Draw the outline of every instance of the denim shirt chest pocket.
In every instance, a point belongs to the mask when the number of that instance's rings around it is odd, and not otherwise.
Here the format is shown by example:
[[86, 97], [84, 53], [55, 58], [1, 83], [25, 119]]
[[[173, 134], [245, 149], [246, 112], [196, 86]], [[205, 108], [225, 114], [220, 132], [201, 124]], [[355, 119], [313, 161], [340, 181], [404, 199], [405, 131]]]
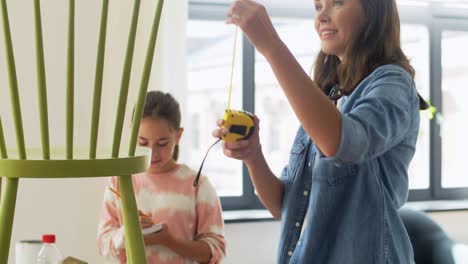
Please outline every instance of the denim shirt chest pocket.
[[338, 163], [334, 160], [326, 157], [321, 156], [318, 152], [316, 154], [313, 167], [312, 176], [312, 182], [323, 183], [332, 186], [340, 185], [347, 182], [356, 176], [357, 172], [357, 165], [353, 165]]
[[289, 183], [292, 183], [298, 174], [302, 173], [304, 167], [305, 161], [307, 154], [308, 148], [311, 143], [310, 139], [306, 136], [302, 135], [304, 136], [299, 136], [295, 139], [294, 143], [290, 152], [290, 156], [287, 168], [287, 174], [284, 180]]

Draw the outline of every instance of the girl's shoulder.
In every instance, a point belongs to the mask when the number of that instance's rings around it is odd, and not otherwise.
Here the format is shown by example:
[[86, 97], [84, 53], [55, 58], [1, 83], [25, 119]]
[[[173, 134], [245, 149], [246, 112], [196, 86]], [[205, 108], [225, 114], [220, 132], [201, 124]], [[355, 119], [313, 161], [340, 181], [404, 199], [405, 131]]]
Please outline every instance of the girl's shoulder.
[[201, 174], [197, 187], [192, 186], [197, 175], [197, 171], [191, 169], [188, 165], [184, 164], [179, 164], [179, 168], [173, 176], [178, 178], [184, 182], [184, 186], [186, 183], [189, 187], [189, 188], [193, 190], [197, 198], [197, 202], [207, 202], [211, 203], [215, 201], [219, 202], [219, 197], [216, 190], [214, 186], [208, 177], [202, 174]]
[[188, 165], [181, 163], [179, 165], [178, 163], [178, 168], [174, 171], [173, 176], [178, 178], [185, 179], [191, 178], [195, 178], [197, 172], [191, 169]]
[[[179, 164], [179, 168], [178, 169], [174, 174], [173, 176], [176, 177], [183, 179], [190, 179], [192, 183], [195, 179], [197, 175], [198, 172], [189, 167], [188, 165], [184, 164]], [[210, 181], [208, 177], [207, 177], [203, 174], [201, 174], [198, 186], [202, 185], [206, 186], [210, 188], [212, 187], [212, 183]]]

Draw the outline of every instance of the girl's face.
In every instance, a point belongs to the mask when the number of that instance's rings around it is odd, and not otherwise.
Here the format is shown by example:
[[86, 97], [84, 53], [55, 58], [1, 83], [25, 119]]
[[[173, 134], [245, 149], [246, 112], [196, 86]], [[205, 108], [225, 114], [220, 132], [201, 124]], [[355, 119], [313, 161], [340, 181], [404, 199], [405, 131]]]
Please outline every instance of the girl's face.
[[151, 161], [151, 165], [147, 172], [152, 173], [161, 173], [168, 172], [174, 169], [177, 165], [176, 161], [172, 158], [175, 147], [179, 142], [184, 128], [175, 129], [170, 126], [167, 120], [159, 118], [146, 117], [142, 119], [139, 130], [138, 139], [138, 145], [152, 149]]
[[354, 41], [356, 37], [360, 34], [364, 27], [366, 22], [366, 18], [361, 0], [315, 0], [315, 6], [317, 13], [315, 20], [315, 28], [321, 40], [321, 46], [322, 50], [325, 54], [337, 56], [342, 62], [345, 56], [346, 48], [350, 46]]

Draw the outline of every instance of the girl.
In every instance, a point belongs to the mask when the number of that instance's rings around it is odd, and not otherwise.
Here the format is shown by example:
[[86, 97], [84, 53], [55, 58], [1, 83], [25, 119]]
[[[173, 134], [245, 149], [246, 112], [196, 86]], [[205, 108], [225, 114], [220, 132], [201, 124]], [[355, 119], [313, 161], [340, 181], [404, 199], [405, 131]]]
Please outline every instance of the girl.
[[[264, 7], [250, 0], [235, 0], [229, 11], [227, 22], [238, 25], [256, 48], [270, 64], [281, 87], [301, 124], [291, 149], [289, 162], [278, 179], [270, 169], [263, 156], [257, 128], [252, 137], [247, 140], [223, 143], [224, 155], [245, 161], [257, 192], [264, 205], [274, 216], [282, 221], [277, 263], [377, 263], [413, 263], [413, 253], [408, 235], [397, 211], [406, 201], [408, 193], [408, 166], [414, 154], [419, 128], [419, 109], [428, 107], [423, 100], [419, 100], [413, 79], [414, 71], [400, 47], [400, 25], [395, 0], [315, 0], [315, 29], [321, 40], [321, 50], [316, 59], [313, 80], [306, 74], [277, 34]], [[213, 135], [218, 138], [228, 133], [227, 128], [214, 130]], [[259, 128], [259, 120], [254, 124]]]
[[[182, 135], [181, 116], [178, 102], [169, 94], [158, 91], [151, 91], [147, 95], [138, 136], [138, 145], [151, 148], [152, 152], [151, 165], [145, 173], [133, 175], [133, 183], [140, 216], [141, 227], [145, 228], [157, 223], [164, 223], [163, 229], [159, 232], [144, 236], [148, 263], [166, 263], [170, 264], [187, 263], [220, 263], [225, 254], [224, 227], [219, 199], [212, 185], [206, 177], [201, 177], [199, 186], [194, 189], [193, 184], [196, 173], [184, 164], [177, 163], [179, 149], [178, 144]], [[106, 188], [98, 233], [98, 247], [101, 255], [117, 260], [121, 263], [126, 263], [123, 221], [120, 201], [116, 195]], [[108, 187], [119, 190], [117, 177], [111, 177]]]

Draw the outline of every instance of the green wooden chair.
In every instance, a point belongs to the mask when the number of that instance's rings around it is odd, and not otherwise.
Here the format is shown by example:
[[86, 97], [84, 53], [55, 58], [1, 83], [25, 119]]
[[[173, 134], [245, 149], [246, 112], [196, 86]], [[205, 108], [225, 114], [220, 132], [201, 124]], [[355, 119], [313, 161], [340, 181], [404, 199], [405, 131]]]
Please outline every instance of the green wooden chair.
[[[156, 6], [139, 89], [135, 109], [127, 156], [119, 154], [123, 124], [128, 95], [140, 5], [140, 0], [134, 0], [130, 29], [126, 50], [116, 117], [112, 150], [106, 156], [96, 155], [102, 86], [109, 0], [102, 0], [102, 6], [95, 76], [89, 152], [81, 157], [75, 154], [73, 142], [74, 108], [75, 9], [75, 0], [69, 0], [67, 63], [66, 110], [66, 145], [61, 159], [50, 159], [51, 156], [56, 157], [55, 149], [50, 149], [49, 144], [48, 109], [41, 18], [40, 0], [33, 0], [34, 8], [34, 21], [38, 91], [41, 139], [42, 148], [38, 151], [33, 149], [28, 149], [25, 145], [16, 69], [6, 0], [0, 0], [1, 20], [5, 43], [5, 53], [14, 125], [16, 136], [16, 149], [10, 151], [5, 144], [4, 131], [0, 116], [0, 175], [4, 178], [0, 206], [0, 264], [7, 264], [18, 188], [20, 178], [70, 178], [112, 176], [119, 175], [123, 208], [125, 236], [128, 262], [137, 264], [146, 263], [146, 259], [132, 182], [130, 175], [147, 170], [150, 162], [150, 151], [136, 148], [137, 135], [146, 95], [164, 0], [159, 0]], [[9, 158], [14, 151], [17, 158]]]

